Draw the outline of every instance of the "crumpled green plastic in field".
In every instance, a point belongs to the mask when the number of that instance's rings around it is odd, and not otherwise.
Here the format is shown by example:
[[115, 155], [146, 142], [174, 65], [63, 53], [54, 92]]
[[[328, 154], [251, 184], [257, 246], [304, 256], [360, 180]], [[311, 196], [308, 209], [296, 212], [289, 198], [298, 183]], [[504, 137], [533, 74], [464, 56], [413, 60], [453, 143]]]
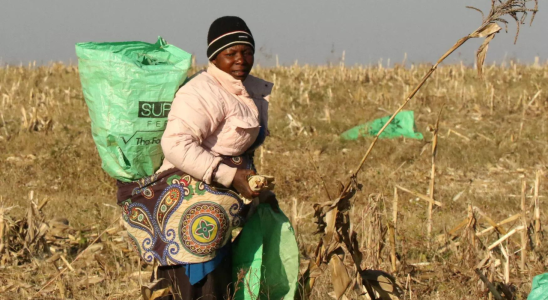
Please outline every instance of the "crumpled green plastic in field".
[[[423, 135], [419, 132], [416, 132], [414, 117], [414, 111], [400, 111], [379, 137], [380, 138], [393, 138], [404, 137], [414, 139], [423, 139]], [[376, 136], [383, 126], [387, 123], [391, 116], [387, 116], [382, 118], [376, 119], [374, 121], [359, 125], [348, 130], [341, 134], [341, 138], [347, 140], [355, 140], [360, 137], [371, 136]]]
[[175, 93], [185, 80], [191, 64], [191, 55], [175, 46], [167, 44], [160, 36], [155, 44], [143, 42], [76, 43], [76, 53], [78, 57], [80, 76], [84, 97], [89, 109], [93, 137], [102, 161], [102, 168], [111, 176], [123, 182], [130, 182], [153, 174], [161, 165], [163, 158], [160, 142]]
[[281, 212], [275, 213], [268, 204], [260, 204], [256, 211], [246, 223], [240, 234], [233, 244], [232, 248], [233, 276], [233, 281], [237, 283], [236, 293], [234, 299], [239, 300], [274, 299], [283, 299], [290, 300], [294, 299], [297, 290], [299, 270], [299, 251], [294, 231], [287, 217]]
[[538, 275], [533, 278], [532, 288], [531, 292], [528, 296], [527, 300], [548, 300], [548, 273], [543, 273], [545, 274]]

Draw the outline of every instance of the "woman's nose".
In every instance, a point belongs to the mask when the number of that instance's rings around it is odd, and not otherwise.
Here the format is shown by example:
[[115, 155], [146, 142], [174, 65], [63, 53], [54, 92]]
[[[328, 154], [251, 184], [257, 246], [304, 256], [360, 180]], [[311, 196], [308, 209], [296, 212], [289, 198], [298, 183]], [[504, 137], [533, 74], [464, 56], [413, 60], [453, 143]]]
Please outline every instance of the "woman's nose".
[[242, 64], [244, 62], [243, 55], [242, 53], [237, 53], [235, 57], [235, 63], [240, 64]]

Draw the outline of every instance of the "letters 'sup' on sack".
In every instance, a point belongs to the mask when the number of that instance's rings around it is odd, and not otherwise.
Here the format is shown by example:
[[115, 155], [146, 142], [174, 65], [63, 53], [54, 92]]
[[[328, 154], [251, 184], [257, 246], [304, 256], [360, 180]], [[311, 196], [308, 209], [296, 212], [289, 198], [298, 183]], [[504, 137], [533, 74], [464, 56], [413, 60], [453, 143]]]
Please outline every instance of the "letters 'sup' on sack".
[[91, 120], [92, 134], [102, 161], [102, 168], [111, 176], [123, 182], [128, 182], [152, 175], [161, 165], [163, 158], [160, 142], [175, 93], [185, 80], [191, 64], [191, 55], [175, 46], [167, 44], [160, 36], [155, 44], [142, 42], [80, 43], [76, 44], [76, 53], [78, 57], [80, 77], [85, 100], [88, 106]]

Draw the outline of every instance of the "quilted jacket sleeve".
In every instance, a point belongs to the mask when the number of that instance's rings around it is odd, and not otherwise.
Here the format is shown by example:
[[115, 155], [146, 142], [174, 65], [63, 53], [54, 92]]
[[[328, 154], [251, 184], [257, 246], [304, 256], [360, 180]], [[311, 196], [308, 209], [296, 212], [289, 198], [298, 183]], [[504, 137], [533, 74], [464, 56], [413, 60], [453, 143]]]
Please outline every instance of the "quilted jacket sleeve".
[[211, 183], [213, 171], [218, 167], [214, 180], [227, 187], [231, 186], [236, 170], [220, 163], [221, 159], [202, 147], [202, 141], [212, 134], [225, 119], [225, 111], [224, 102], [207, 86], [196, 87], [187, 85], [179, 90], [176, 95], [169, 114], [166, 128], [161, 141], [162, 149], [167, 160], [182, 171], [209, 184]]

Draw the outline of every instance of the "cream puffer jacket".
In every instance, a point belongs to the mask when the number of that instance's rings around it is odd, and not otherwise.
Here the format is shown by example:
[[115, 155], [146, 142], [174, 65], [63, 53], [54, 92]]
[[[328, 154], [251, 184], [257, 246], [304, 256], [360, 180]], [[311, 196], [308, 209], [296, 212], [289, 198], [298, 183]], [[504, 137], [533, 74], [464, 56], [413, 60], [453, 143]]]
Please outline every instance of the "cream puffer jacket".
[[[268, 121], [268, 100], [274, 84], [250, 75], [243, 82], [234, 78], [210, 63], [207, 70], [198, 74], [182, 87], [176, 93], [168, 118], [167, 126], [162, 138], [161, 144], [165, 157], [163, 164], [158, 172], [176, 167], [188, 174], [209, 184], [213, 180], [227, 187], [231, 187], [236, 169], [220, 163], [221, 159], [220, 155], [231, 156], [242, 155], [255, 141], [262, 125], [267, 131]], [[218, 167], [215, 178], [212, 178], [213, 171]]]

